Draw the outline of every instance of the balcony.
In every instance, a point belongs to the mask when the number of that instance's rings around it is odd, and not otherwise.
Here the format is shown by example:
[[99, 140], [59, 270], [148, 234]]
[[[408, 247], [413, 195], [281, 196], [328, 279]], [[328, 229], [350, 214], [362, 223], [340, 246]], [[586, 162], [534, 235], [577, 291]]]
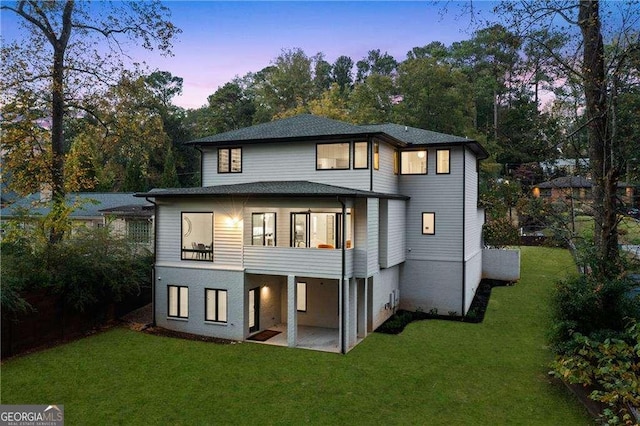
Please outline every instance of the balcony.
[[[339, 279], [342, 272], [342, 249], [280, 247], [258, 246], [245, 246], [243, 256], [245, 270], [250, 273], [254, 273], [274, 275], [292, 275], [331, 278]], [[345, 276], [350, 277], [353, 273], [353, 249], [345, 249]]]

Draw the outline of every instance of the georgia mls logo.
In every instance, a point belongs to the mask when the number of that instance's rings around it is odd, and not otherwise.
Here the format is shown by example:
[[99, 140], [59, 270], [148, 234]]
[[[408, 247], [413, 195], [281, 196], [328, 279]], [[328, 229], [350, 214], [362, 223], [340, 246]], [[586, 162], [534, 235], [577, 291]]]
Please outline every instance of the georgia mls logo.
[[60, 426], [64, 425], [64, 406], [60, 405], [0, 405], [0, 426]]

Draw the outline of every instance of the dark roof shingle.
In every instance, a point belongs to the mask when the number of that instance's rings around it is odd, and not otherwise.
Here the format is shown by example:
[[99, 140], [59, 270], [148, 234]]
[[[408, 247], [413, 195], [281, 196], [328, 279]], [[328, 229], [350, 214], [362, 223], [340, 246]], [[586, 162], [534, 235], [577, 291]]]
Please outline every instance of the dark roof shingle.
[[339, 196], [360, 198], [362, 197], [408, 199], [406, 196], [366, 191], [306, 181], [263, 181], [259, 182], [202, 187], [167, 189], [158, 189], [142, 194], [136, 194], [137, 197], [148, 197], [152, 198], [169, 197], [228, 196], [283, 196], [306, 197], [335, 197]]
[[187, 143], [195, 146], [208, 145], [223, 145], [242, 142], [261, 142], [291, 140], [306, 140], [310, 141], [322, 139], [355, 138], [364, 138], [374, 135], [398, 146], [425, 145], [455, 145], [464, 144], [469, 146], [481, 160], [489, 155], [480, 144], [473, 140], [465, 138], [392, 123], [373, 125], [355, 125], [336, 120], [309, 114], [301, 114], [296, 116], [204, 137]]
[[186, 143], [195, 145], [219, 142], [219, 143], [226, 142], [268, 140], [297, 139], [330, 136], [364, 135], [371, 132], [370, 131], [354, 125], [339, 121], [309, 114], [302, 114], [296, 116], [217, 134], [188, 142]]

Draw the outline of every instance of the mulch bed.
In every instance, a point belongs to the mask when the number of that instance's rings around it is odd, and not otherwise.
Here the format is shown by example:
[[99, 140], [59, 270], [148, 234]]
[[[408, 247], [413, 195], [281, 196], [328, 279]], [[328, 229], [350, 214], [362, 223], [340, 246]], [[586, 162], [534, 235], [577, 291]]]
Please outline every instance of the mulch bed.
[[142, 330], [145, 333], [165, 337], [176, 338], [196, 341], [216, 343], [217, 344], [232, 344], [241, 343], [233, 340], [224, 339], [208, 336], [204, 336], [181, 332], [169, 330], [165, 329], [161, 327], [147, 327]]
[[479, 285], [469, 310], [466, 316], [461, 316], [456, 313], [452, 313], [448, 315], [443, 315], [436, 312], [418, 312], [399, 310], [374, 331], [387, 334], [400, 334], [408, 324], [414, 321], [429, 319], [447, 320], [452, 321], [475, 323], [480, 323], [483, 321], [490, 298], [492, 288], [500, 286], [509, 286], [513, 283], [495, 280], [482, 280]]

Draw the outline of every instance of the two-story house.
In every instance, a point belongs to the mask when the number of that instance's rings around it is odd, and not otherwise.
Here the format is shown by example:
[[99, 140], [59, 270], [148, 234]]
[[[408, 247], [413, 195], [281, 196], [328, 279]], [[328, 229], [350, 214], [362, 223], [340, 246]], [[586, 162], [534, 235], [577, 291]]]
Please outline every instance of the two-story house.
[[243, 341], [265, 330], [274, 330], [270, 343], [346, 353], [399, 308], [462, 315], [468, 310], [482, 275], [481, 229], [484, 221], [483, 211], [478, 208], [478, 161], [488, 156], [482, 146], [473, 140], [395, 124], [359, 126], [311, 115], [302, 115], [223, 133], [189, 142], [201, 152], [202, 187], [158, 190], [138, 195], [156, 203], [156, 247], [154, 307], [154, 323], [166, 329]]

